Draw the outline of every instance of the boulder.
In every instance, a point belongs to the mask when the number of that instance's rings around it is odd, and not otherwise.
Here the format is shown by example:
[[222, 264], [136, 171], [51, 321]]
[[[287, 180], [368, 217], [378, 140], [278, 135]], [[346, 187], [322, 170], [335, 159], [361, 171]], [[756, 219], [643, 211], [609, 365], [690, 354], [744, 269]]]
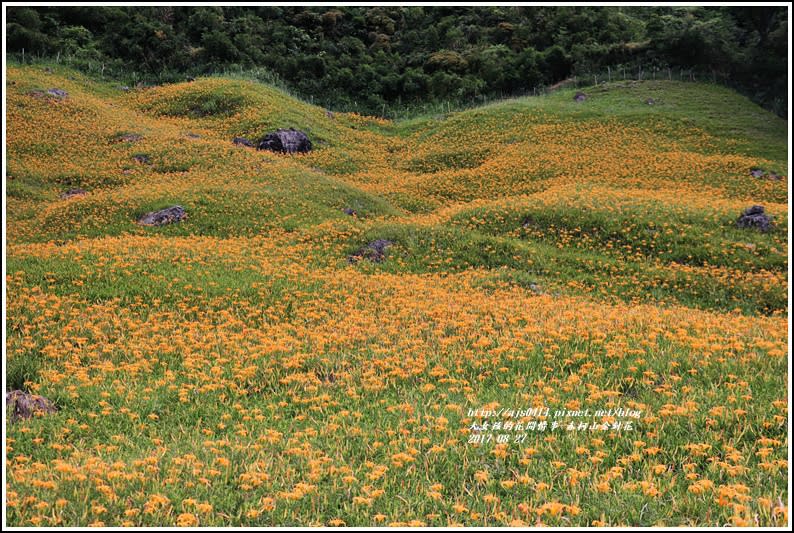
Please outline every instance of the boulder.
[[772, 227], [772, 217], [766, 214], [763, 206], [755, 205], [745, 210], [737, 220], [736, 225], [740, 228], [755, 228], [762, 232], [768, 232]]
[[56, 88], [52, 88], [47, 90], [47, 94], [54, 97], [61, 99], [68, 97], [68, 93], [65, 91], [61, 89]]
[[148, 226], [161, 226], [178, 222], [187, 218], [187, 214], [182, 206], [177, 205], [157, 211], [147, 213], [138, 218], [138, 224]]
[[354, 263], [362, 259], [367, 259], [373, 262], [379, 263], [385, 260], [387, 248], [391, 246], [394, 242], [384, 239], [377, 239], [364, 246], [348, 257], [348, 263]]
[[60, 100], [64, 99], [69, 96], [66, 91], [56, 88], [46, 89], [48, 90], [34, 89], [28, 93], [30, 96], [41, 99], [44, 98], [52, 98]]
[[767, 171], [761, 168], [757, 167], [750, 168], [750, 175], [755, 178], [761, 178], [765, 177], [772, 180], [779, 180], [783, 177], [779, 175], [772, 171]]
[[128, 142], [135, 142], [140, 141], [143, 137], [142, 135], [134, 133], [128, 133], [126, 134], [121, 134], [114, 137], [111, 142], [117, 143]]
[[64, 191], [60, 196], [61, 199], [66, 199], [85, 196], [87, 193], [87, 191], [81, 188], [74, 188]]
[[575, 102], [582, 102], [586, 100], [587, 99], [587, 95], [585, 93], [581, 92], [576, 92], [573, 98]]
[[646, 99], [645, 103], [648, 105], [655, 105], [656, 102], [654, 98], [650, 97]]
[[243, 146], [248, 147], [254, 147], [254, 143], [247, 139], [243, 137], [234, 137], [232, 141], [235, 145]]
[[350, 208], [346, 208], [342, 210], [346, 215], [353, 216], [357, 216], [357, 213], [354, 209]]
[[280, 129], [265, 136], [257, 145], [257, 149], [285, 153], [302, 153], [309, 152], [312, 148], [312, 144], [307, 135], [301, 131], [292, 128], [288, 129]]
[[28, 419], [39, 414], [51, 414], [57, 412], [57, 409], [53, 403], [45, 397], [24, 392], [20, 390], [14, 390], [6, 393], [6, 410], [10, 417], [11, 423], [21, 419]]
[[147, 154], [137, 154], [133, 156], [133, 158], [137, 163], [144, 164], [151, 164], [151, 160]]
[[766, 172], [762, 169], [758, 168], [754, 168], [750, 170], [750, 175], [755, 178], [760, 178], [764, 176]]

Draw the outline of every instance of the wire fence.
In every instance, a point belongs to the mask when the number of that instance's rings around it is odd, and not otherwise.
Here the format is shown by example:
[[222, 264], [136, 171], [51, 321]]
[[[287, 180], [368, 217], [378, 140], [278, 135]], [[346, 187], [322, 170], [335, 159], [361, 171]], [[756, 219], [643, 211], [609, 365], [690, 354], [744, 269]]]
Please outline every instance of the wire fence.
[[699, 69], [676, 67], [663, 67], [653, 66], [644, 68], [640, 65], [616, 65], [595, 72], [579, 73], [553, 84], [539, 84], [516, 91], [485, 94], [469, 98], [419, 104], [393, 105], [389, 108], [394, 116], [387, 118], [402, 118], [429, 113], [448, 113], [454, 111], [467, 109], [492, 103], [520, 98], [546, 96], [561, 90], [593, 87], [611, 83], [629, 81], [635, 82], [663, 80], [672, 81], [706, 83], [726, 86], [739, 91], [737, 84], [728, 76], [718, 72]]
[[[553, 84], [538, 84], [508, 92], [492, 92], [464, 98], [450, 98], [425, 102], [397, 102], [385, 103], [378, 109], [353, 101], [331, 107], [340, 112], [357, 112], [363, 114], [378, 114], [383, 118], [398, 119], [427, 114], [449, 113], [504, 100], [533, 96], [544, 96], [562, 89], [590, 87], [620, 81], [671, 81], [709, 83], [728, 87], [746, 96], [768, 110], [783, 118], [787, 117], [788, 99], [781, 96], [760, 98], [731, 76], [715, 69], [692, 68], [636, 62], [636, 63], [612, 65], [595, 71], [578, 71], [568, 78]], [[182, 81], [190, 78], [188, 74], [170, 71], [154, 74], [135, 71], [120, 63], [82, 57], [75, 54], [58, 54], [54, 57], [27, 53], [23, 50], [17, 53], [7, 53], [7, 63], [28, 64], [53, 63], [70, 67], [101, 80], [112, 80], [139, 87]], [[264, 67], [248, 68], [236, 66], [215, 69], [201, 75], [229, 77], [254, 80], [271, 85], [291, 96], [313, 104], [321, 105], [325, 102], [315, 101], [314, 95], [302, 95], [293, 90], [278, 74]]]

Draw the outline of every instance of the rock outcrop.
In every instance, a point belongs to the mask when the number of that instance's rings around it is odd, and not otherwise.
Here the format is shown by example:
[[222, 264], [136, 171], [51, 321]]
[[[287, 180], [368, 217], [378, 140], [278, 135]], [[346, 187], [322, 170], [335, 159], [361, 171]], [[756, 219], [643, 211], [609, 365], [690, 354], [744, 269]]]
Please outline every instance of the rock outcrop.
[[740, 228], [755, 228], [762, 232], [768, 232], [772, 227], [772, 217], [766, 214], [763, 206], [755, 205], [745, 210], [737, 220], [736, 225]]
[[280, 129], [267, 135], [258, 143], [257, 148], [260, 150], [266, 150], [283, 153], [304, 153], [312, 150], [312, 144], [307, 135], [301, 131], [291, 128], [289, 129]]
[[76, 197], [81, 197], [86, 195], [87, 191], [81, 188], [73, 188], [65, 191], [60, 195], [60, 199], [68, 199]]
[[240, 146], [250, 147], [254, 147], [254, 143], [246, 138], [242, 137], [234, 137], [232, 141], [233, 144]]
[[765, 178], [773, 180], [779, 180], [783, 177], [777, 174], [777, 173], [760, 168], [756, 167], [750, 169], [750, 175], [755, 178]]
[[148, 226], [161, 226], [178, 222], [187, 218], [187, 214], [182, 206], [177, 205], [157, 211], [147, 213], [141, 216], [138, 220], [138, 224]]
[[10, 417], [11, 424], [21, 419], [28, 419], [39, 414], [51, 414], [57, 412], [57, 408], [51, 401], [44, 397], [19, 390], [14, 390], [6, 393], [6, 410]]
[[362, 259], [367, 259], [373, 262], [379, 263], [385, 261], [387, 248], [391, 246], [394, 242], [384, 239], [377, 239], [364, 246], [349, 256], [347, 260], [351, 263], [354, 263]]
[[135, 142], [139, 141], [144, 138], [142, 135], [135, 133], [129, 133], [127, 134], [121, 134], [113, 138], [111, 142], [115, 143], [130, 142]]
[[47, 94], [54, 97], [61, 99], [68, 97], [68, 93], [64, 90], [56, 88], [52, 88], [47, 90]]

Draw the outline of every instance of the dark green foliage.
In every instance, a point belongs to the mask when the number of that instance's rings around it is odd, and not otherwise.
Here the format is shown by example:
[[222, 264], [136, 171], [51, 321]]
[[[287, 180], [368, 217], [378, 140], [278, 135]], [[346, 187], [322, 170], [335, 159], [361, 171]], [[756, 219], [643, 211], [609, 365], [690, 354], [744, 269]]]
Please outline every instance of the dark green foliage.
[[788, 37], [785, 7], [338, 7], [139, 7], [10, 7], [7, 18], [7, 50], [16, 56], [24, 50], [35, 57], [60, 55], [88, 66], [100, 64], [138, 74], [150, 81], [171, 81], [193, 75], [257, 68], [271, 71], [302, 96], [330, 108], [375, 114], [434, 101], [462, 104], [496, 97], [529, 93], [573, 76], [588, 79], [608, 69], [638, 76], [687, 70], [731, 85], [782, 116], [786, 114], [787, 52]]

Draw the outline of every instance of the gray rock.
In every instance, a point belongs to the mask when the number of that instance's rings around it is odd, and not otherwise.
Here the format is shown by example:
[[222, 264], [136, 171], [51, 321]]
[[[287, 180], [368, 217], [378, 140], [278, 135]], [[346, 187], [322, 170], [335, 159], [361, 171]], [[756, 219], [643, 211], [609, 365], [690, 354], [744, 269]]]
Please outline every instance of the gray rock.
[[312, 144], [307, 135], [301, 131], [291, 128], [289, 129], [280, 129], [265, 136], [257, 145], [257, 149], [285, 153], [304, 153], [312, 150]]
[[740, 228], [755, 228], [762, 232], [768, 232], [772, 227], [772, 217], [766, 214], [763, 206], [755, 205], [743, 211], [742, 215], [737, 220], [736, 225]]
[[779, 180], [783, 177], [779, 175], [772, 171], [767, 171], [761, 168], [755, 167], [750, 170], [750, 175], [755, 178], [760, 178], [765, 177], [772, 180]]
[[576, 92], [573, 98], [575, 102], [582, 102], [586, 100], [587, 99], [587, 95], [585, 93], [581, 92]]
[[157, 211], [147, 213], [141, 216], [138, 220], [138, 224], [148, 226], [161, 226], [173, 223], [176, 223], [187, 218], [187, 214], [182, 206], [177, 205]]
[[22, 419], [28, 419], [34, 416], [46, 414], [51, 414], [57, 412], [56, 406], [49, 400], [42, 396], [32, 394], [19, 390], [14, 390], [6, 393], [6, 410], [10, 415], [10, 422], [12, 423]]
[[132, 157], [137, 162], [141, 164], [151, 164], [151, 160], [147, 154], [138, 154]]
[[235, 145], [243, 146], [248, 147], [254, 147], [254, 143], [247, 139], [243, 137], [234, 137], [232, 141]]
[[81, 188], [73, 188], [65, 191], [60, 195], [60, 199], [67, 199], [75, 197], [79, 197], [87, 195], [87, 191]]
[[367, 259], [373, 262], [379, 263], [385, 261], [387, 248], [391, 246], [394, 242], [384, 239], [377, 239], [364, 246], [352, 254], [348, 258], [348, 263], [355, 263], [362, 259]]
[[120, 143], [121, 142], [136, 142], [142, 139], [143, 137], [142, 135], [134, 133], [125, 134], [119, 135], [113, 138], [112, 142]]
[[61, 99], [68, 97], [68, 93], [65, 91], [61, 89], [56, 88], [52, 88], [47, 90], [47, 94], [55, 97]]
[[350, 208], [346, 208], [342, 210], [346, 215], [353, 216], [357, 216], [357, 213], [354, 209]]
[[646, 99], [645, 102], [648, 105], [655, 105], [656, 102], [654, 98], [650, 97]]

